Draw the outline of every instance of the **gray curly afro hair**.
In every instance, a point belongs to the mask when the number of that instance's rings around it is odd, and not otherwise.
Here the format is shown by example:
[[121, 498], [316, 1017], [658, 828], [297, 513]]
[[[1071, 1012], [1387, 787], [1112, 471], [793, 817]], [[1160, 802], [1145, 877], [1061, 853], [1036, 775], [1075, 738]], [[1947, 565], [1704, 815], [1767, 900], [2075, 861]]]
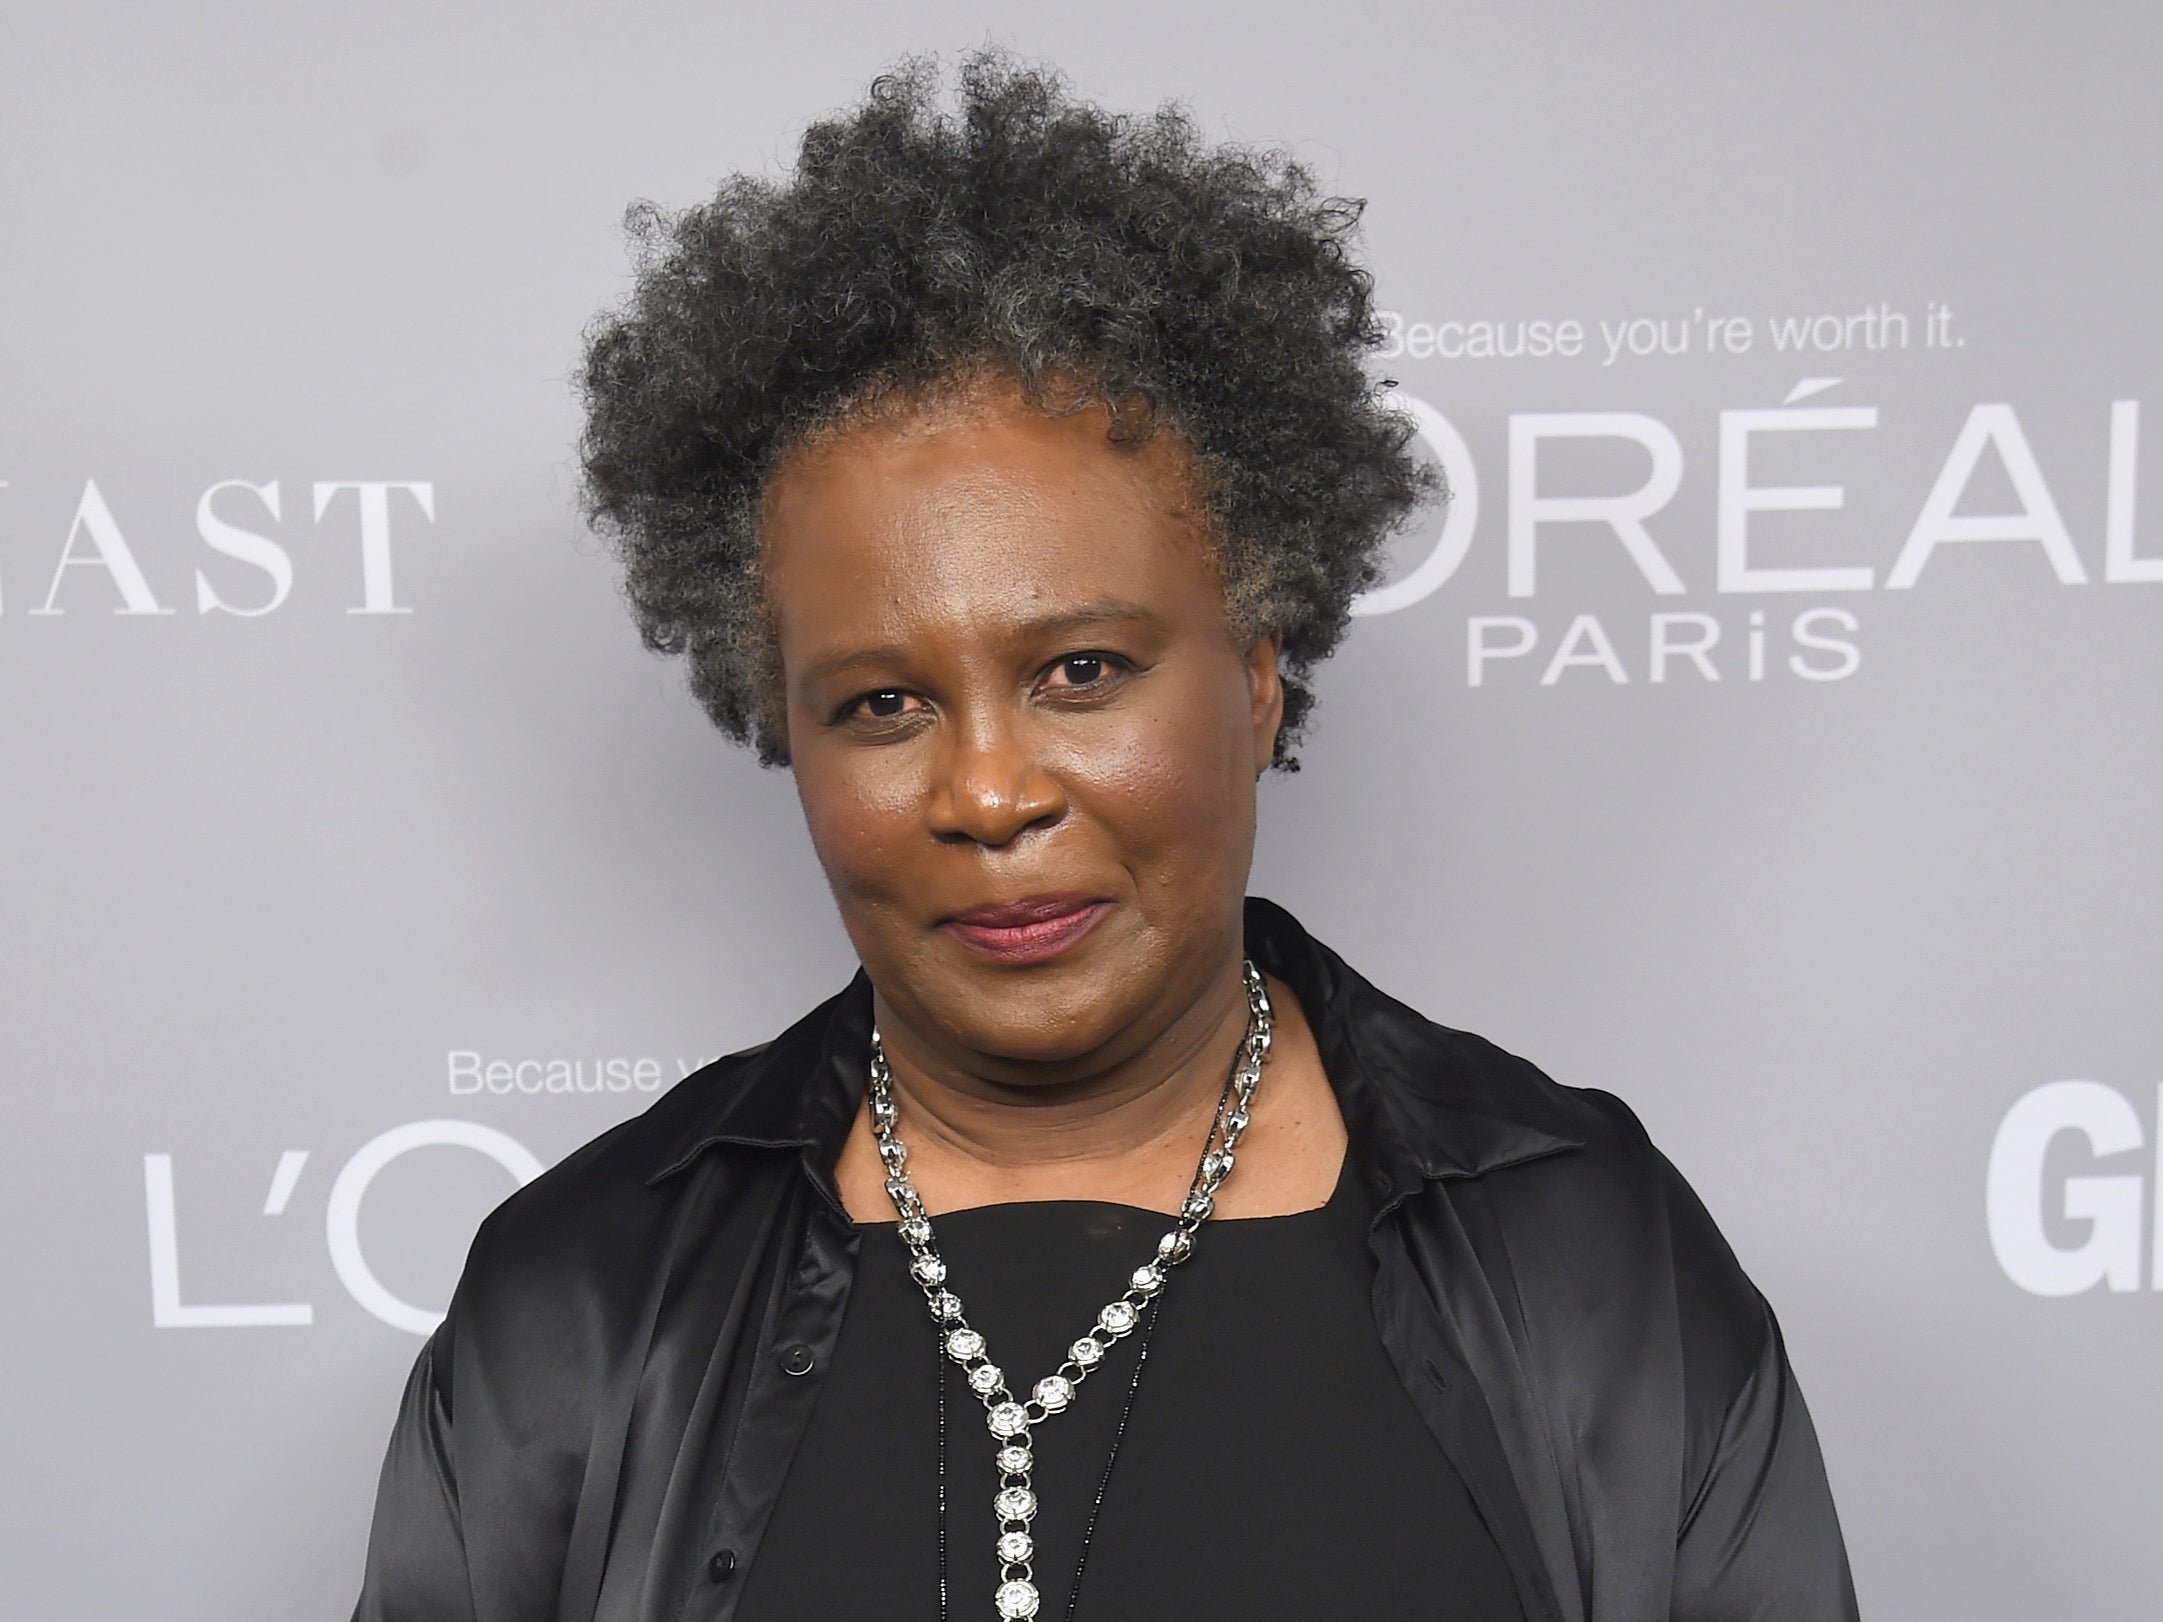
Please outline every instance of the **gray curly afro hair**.
[[1368, 275], [1350, 251], [1361, 204], [1320, 194], [1309, 170], [1281, 154], [1205, 143], [1178, 108], [1124, 117], [1076, 100], [1057, 76], [986, 51], [964, 61], [956, 110], [943, 108], [936, 65], [916, 59], [874, 82], [861, 105], [809, 127], [786, 180], [733, 176], [710, 201], [678, 212], [635, 206], [628, 222], [639, 253], [633, 292], [589, 330], [580, 381], [587, 415], [581, 446], [587, 515], [620, 556], [637, 625], [651, 650], [687, 655], [692, 689], [717, 727], [771, 764], [787, 763], [785, 712], [760, 560], [759, 515], [767, 479], [807, 436], [868, 409], [995, 367], [1047, 411], [1107, 406], [1117, 440], [1175, 432], [1189, 455], [1236, 636], [1278, 635], [1286, 705], [1275, 762], [1283, 767], [1314, 698], [1306, 675], [1343, 637], [1353, 595], [1376, 580], [1384, 541], [1438, 479], [1408, 448], [1412, 430], [1364, 365], [1380, 336]]

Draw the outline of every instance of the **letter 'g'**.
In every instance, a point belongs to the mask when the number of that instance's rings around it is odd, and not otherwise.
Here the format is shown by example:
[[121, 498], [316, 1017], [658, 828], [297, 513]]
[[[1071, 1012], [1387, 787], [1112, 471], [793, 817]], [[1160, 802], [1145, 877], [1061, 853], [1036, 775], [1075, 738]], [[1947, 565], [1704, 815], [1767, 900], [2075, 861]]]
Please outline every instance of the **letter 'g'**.
[[2142, 1177], [2137, 1173], [2067, 1177], [2062, 1188], [2062, 1215], [2092, 1224], [2083, 1244], [2065, 1249], [2051, 1243], [2043, 1222], [2045, 1160], [2051, 1144], [2062, 1132], [2081, 1133], [2093, 1155], [2106, 1156], [2140, 1148], [2145, 1138], [2133, 1105], [2116, 1089], [2088, 1080], [2058, 1080], [2034, 1089], [2016, 1101], [1997, 1131], [1988, 1162], [1986, 1203], [1989, 1237], [1998, 1262], [2011, 1281], [2033, 1294], [2052, 1297], [2076, 1295], [2100, 1283], [2115, 1292], [2140, 1288]]
[[358, 1230], [361, 1203], [374, 1178], [393, 1160], [414, 1149], [438, 1146], [465, 1147], [486, 1155], [508, 1170], [522, 1186], [541, 1174], [544, 1165], [529, 1150], [503, 1132], [478, 1123], [451, 1119], [419, 1121], [388, 1130], [363, 1145], [340, 1171], [329, 1197], [326, 1225], [330, 1255], [341, 1282], [362, 1308], [394, 1327], [427, 1336], [441, 1323], [443, 1314], [417, 1307], [392, 1294], [375, 1276], [362, 1254]]

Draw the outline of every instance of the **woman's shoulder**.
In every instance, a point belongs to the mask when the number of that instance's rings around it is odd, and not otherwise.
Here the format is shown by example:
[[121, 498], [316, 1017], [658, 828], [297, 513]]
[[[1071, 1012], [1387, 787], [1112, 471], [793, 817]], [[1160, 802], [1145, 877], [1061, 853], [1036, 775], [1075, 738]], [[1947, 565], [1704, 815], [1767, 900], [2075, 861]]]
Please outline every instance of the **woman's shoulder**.
[[1732, 1391], [1758, 1362], [1774, 1330], [1767, 1306], [1709, 1209], [1627, 1100], [1598, 1086], [1565, 1085], [1532, 1062], [1471, 1033], [1437, 1027], [1456, 1080], [1446, 1091], [1460, 1103], [1473, 1098], [1512, 1125], [1539, 1124], [1521, 1157], [1503, 1156], [1467, 1177], [1456, 1191], [1460, 1208], [1475, 1203], [1501, 1240], [1521, 1308], [1550, 1332], [1597, 1337], [1603, 1324], [1627, 1341], [1657, 1319], [1678, 1337], [1688, 1383], [1702, 1390]]
[[1488, 1181], [1498, 1203], [1572, 1226], [1588, 1251], [1598, 1249], [1597, 1238], [1697, 1253], [1699, 1260], [1732, 1263], [1733, 1258], [1707, 1210], [1629, 1101], [1596, 1085], [1564, 1084], [1534, 1062], [1477, 1034], [1422, 1020], [1432, 1034], [1428, 1064], [1406, 1072], [1410, 1091], [1430, 1108], [1435, 1130], [1470, 1140], [1443, 1170]]
[[1414, 1205], [1466, 1224], [1490, 1270], [1505, 1270], [1525, 1313], [1555, 1332], [1592, 1333], [1604, 1322], [1620, 1337], [1638, 1333], [1654, 1315], [1679, 1328], [1693, 1366], [1721, 1377], [1754, 1363], [1769, 1331], [1764, 1303], [1704, 1203], [1625, 1098], [1595, 1085], [1567, 1085], [1532, 1061], [1479, 1034], [1438, 1022], [1353, 975], [1337, 1008], [1348, 1052], [1355, 1056], [1369, 1143], [1398, 1156], [1432, 1188], [1436, 1200]]

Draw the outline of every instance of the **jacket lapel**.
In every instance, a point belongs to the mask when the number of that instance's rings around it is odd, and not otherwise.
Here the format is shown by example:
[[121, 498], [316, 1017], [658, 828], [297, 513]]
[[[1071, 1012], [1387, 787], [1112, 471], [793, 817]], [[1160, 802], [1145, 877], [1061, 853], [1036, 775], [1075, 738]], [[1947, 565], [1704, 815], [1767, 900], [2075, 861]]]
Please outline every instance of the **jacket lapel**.
[[1559, 1470], [1498, 1296], [1513, 1289], [1504, 1254], [1477, 1246], [1459, 1207], [1480, 1202], [1483, 1175], [1582, 1147], [1570, 1104], [1546, 1077], [1480, 1039], [1437, 1025], [1374, 987], [1276, 905], [1253, 897], [1246, 906], [1248, 955], [1298, 992], [1347, 1125], [1352, 1157], [1377, 1212], [1369, 1243], [1377, 1263], [1373, 1304], [1379, 1333], [1408, 1394], [1458, 1473], [1516, 1577], [1527, 1622], [1585, 1622]]

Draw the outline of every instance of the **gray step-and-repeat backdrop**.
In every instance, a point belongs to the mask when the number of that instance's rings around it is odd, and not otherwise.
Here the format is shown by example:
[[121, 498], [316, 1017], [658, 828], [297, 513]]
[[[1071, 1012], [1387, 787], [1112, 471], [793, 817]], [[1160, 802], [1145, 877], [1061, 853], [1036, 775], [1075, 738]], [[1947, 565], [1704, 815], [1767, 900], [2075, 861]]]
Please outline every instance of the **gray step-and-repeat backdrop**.
[[13, 1618], [297, 1622], [350, 1607], [380, 1452], [401, 1380], [484, 1212], [510, 1188], [715, 1054], [765, 1038], [849, 969], [786, 780], [724, 746], [632, 635], [576, 512], [570, 372], [583, 322], [625, 287], [624, 204], [697, 200], [726, 171], [783, 162], [799, 129], [903, 51], [1004, 40], [1117, 105], [1185, 98], [1212, 132], [1289, 144], [1370, 207], [1369, 236], [1405, 403], [1460, 492], [1400, 553], [1332, 667], [1303, 773], [1267, 782], [1257, 883], [1397, 994], [1638, 1107], [1779, 1308], [1820, 1424], [1867, 1616], [1993, 1622], [2163, 1613], [2163, 973], [2163, 724], [2163, 21], [2150, 5], [1529, 3], [968, 5], [136, 4], [15, 5], [0, 54], [0, 1230], [6, 1236], [0, 1609]]

